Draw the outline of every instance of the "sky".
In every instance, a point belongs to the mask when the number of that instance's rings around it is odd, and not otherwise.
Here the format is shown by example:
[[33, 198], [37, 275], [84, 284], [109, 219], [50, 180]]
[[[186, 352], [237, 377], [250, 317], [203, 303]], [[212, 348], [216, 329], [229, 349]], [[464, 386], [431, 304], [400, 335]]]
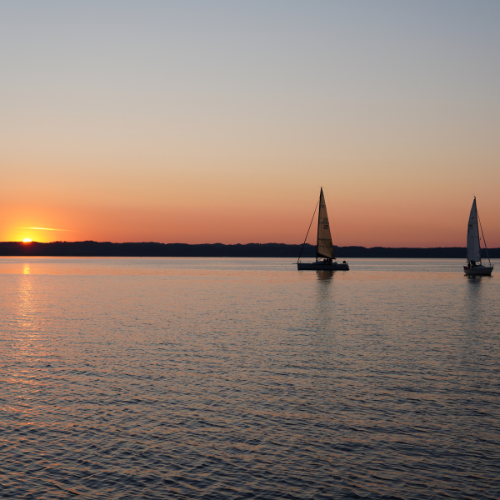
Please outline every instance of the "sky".
[[412, 247], [465, 246], [468, 215], [475, 195], [488, 246], [500, 248], [500, 4], [499, 0], [339, 1], [330, 0], [175, 1], [88, 0], [84, 2], [0, 0], [0, 241], [16, 241], [28, 238], [38, 241], [143, 241], [199, 243], [302, 242], [323, 186], [335, 245]]

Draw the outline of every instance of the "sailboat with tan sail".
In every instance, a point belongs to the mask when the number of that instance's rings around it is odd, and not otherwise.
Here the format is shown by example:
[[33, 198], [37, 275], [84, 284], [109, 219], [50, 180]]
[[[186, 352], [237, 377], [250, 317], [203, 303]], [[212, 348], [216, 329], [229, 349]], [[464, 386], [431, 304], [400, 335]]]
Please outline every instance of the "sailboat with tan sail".
[[322, 188], [321, 188], [319, 200], [316, 258], [315, 262], [300, 262], [303, 249], [307, 239], [318, 205], [315, 210], [303, 244], [301, 250], [297, 263], [297, 269], [300, 270], [350, 270], [348, 265], [345, 260], [341, 263], [335, 262], [336, 258], [334, 254], [328, 216], [326, 205]]
[[[485, 240], [477, 209], [476, 199], [474, 196], [474, 199], [469, 217], [467, 235], [467, 266], [464, 266], [464, 271], [467, 276], [491, 276], [494, 267], [489, 258], [488, 251]], [[481, 230], [482, 240], [484, 244], [489, 265], [487, 266], [483, 265], [481, 257], [481, 248], [480, 244], [479, 227]]]

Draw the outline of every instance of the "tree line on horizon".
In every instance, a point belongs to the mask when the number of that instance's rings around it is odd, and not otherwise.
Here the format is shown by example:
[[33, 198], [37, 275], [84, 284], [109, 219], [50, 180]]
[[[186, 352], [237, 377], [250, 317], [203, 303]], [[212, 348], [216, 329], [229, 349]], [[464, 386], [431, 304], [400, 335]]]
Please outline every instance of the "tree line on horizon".
[[[0, 242], [0, 256], [55, 256], [136, 257], [282, 257], [297, 258], [303, 244], [266, 243], [230, 244], [215, 243], [209, 244], [166, 243], [145, 242], [139, 243], [121, 243], [86, 241], [77, 242], [57, 242], [47, 243], [32, 242], [28, 244], [20, 242]], [[381, 258], [466, 258], [466, 248], [458, 247], [415, 248], [405, 247], [400, 248], [351, 246], [343, 247], [334, 246], [335, 255], [339, 258], [363, 257], [368, 258], [376, 257]], [[316, 245], [305, 244], [302, 253], [302, 258], [315, 257], [316, 253]], [[489, 258], [500, 258], [500, 248], [489, 249]], [[482, 257], [487, 257], [484, 248]]]

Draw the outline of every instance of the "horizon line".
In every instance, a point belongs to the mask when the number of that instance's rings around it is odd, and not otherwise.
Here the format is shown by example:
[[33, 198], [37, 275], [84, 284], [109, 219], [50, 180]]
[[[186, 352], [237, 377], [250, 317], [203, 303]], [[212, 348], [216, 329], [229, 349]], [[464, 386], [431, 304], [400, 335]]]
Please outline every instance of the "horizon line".
[[[60, 244], [66, 244], [70, 245], [87, 243], [98, 244], [125, 245], [185, 245], [189, 246], [210, 245], [234, 246], [259, 245], [271, 245], [300, 246], [305, 243], [284, 243], [274, 242], [260, 243], [256, 242], [244, 243], [222, 243], [218, 242], [212, 243], [196, 243], [174, 242], [165, 243], [152, 241], [122, 242], [100, 241], [91, 240], [71, 241], [61, 241], [41, 242], [33, 240], [29, 242], [17, 241], [6, 241], [0, 242], [0, 245], [7, 244], [15, 244], [25, 246], [29, 246], [33, 244], [45, 245]], [[334, 248], [356, 248], [375, 249], [379, 248], [386, 249], [448, 249], [455, 248], [459, 249], [466, 248], [466, 246], [437, 246], [429, 247], [407, 246], [400, 246], [396, 247], [388, 246], [374, 246], [352, 245], [333, 245]], [[304, 244], [315, 248], [316, 245], [309, 243]], [[500, 249], [500, 247], [493, 247], [488, 250]]]

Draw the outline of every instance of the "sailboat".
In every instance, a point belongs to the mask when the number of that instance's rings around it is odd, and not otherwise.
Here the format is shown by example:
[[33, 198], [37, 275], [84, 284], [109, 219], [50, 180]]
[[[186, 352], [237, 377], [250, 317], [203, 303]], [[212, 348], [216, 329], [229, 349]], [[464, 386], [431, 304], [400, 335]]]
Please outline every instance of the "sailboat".
[[[493, 266], [490, 261], [482, 227], [479, 219], [475, 196], [474, 199], [469, 217], [467, 235], [467, 266], [464, 266], [464, 271], [467, 276], [490, 276], [493, 270]], [[486, 251], [489, 266], [485, 266], [482, 264], [479, 231], [479, 227], [481, 230], [482, 238]]]
[[300, 261], [301, 255], [309, 233], [314, 217], [315, 213], [318, 208], [317, 206], [314, 213], [298, 258], [297, 265], [297, 270], [325, 270], [329, 271], [338, 270], [350, 270], [348, 265], [345, 260], [341, 263], [335, 262], [335, 258], [333, 248], [326, 205], [322, 188], [321, 188], [319, 200], [318, 225], [317, 232], [317, 238], [316, 261], [307, 263]]

